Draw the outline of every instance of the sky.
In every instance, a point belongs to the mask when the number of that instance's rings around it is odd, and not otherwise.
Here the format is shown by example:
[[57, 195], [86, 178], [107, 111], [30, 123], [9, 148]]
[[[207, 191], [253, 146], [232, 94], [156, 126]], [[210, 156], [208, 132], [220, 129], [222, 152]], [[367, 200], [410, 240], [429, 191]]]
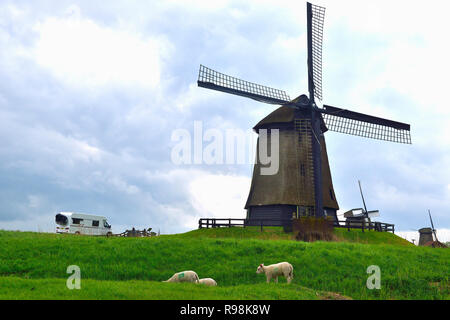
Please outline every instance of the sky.
[[[177, 144], [173, 133], [182, 130], [195, 137], [195, 124], [200, 124], [203, 131], [223, 135], [234, 130], [248, 133], [247, 150], [254, 148], [255, 134], [250, 133], [251, 127], [277, 107], [198, 87], [196, 83], [200, 64], [233, 76], [286, 91], [292, 98], [307, 92], [306, 53], [306, 2], [277, 0], [231, 1], [157, 0], [145, 1], [17, 1], [0, 0], [0, 229], [54, 232], [54, 215], [61, 210], [106, 215], [115, 233], [133, 227], [160, 230], [162, 234], [184, 232], [196, 228], [200, 217], [244, 218], [253, 167], [250, 161], [218, 164], [174, 163], [172, 153]], [[326, 7], [323, 54], [323, 103], [411, 124], [412, 145], [397, 144], [330, 132], [325, 133], [335, 193], [342, 213], [362, 205], [357, 183], [361, 181], [368, 210], [380, 210], [380, 221], [395, 224], [400, 234], [408, 239], [418, 239], [417, 229], [430, 226], [427, 209], [431, 211], [440, 241], [450, 241], [450, 109], [446, 103], [450, 65], [448, 1], [315, 1]], [[209, 137], [203, 137], [203, 148]]]

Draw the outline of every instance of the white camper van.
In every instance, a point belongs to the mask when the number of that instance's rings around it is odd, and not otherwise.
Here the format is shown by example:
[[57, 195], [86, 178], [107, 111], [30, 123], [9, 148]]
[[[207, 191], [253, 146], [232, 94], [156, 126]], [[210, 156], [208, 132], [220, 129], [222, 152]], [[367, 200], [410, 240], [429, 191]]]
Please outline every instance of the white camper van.
[[56, 233], [68, 233], [72, 234], [95, 235], [112, 235], [111, 229], [111, 225], [108, 224], [106, 217], [93, 215], [70, 212], [61, 212], [56, 215], [55, 219], [56, 225]]

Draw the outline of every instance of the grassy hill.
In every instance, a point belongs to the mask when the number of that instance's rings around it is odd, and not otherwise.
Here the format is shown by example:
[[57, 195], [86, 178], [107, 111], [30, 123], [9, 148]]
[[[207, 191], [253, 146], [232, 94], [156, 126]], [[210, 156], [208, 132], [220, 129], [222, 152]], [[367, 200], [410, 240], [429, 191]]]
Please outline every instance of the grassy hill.
[[[204, 229], [194, 230], [183, 234], [175, 235], [179, 237], [192, 238], [223, 238], [246, 239], [282, 240], [293, 240], [294, 236], [293, 233], [284, 233], [281, 227], [264, 227], [263, 232], [262, 233], [259, 227], [250, 227], [246, 228], [224, 228]], [[334, 235], [337, 242], [353, 242], [371, 244], [391, 244], [409, 246], [414, 246], [412, 243], [394, 234], [385, 232], [371, 232], [354, 229], [350, 231], [344, 228], [334, 228]]]
[[[140, 299], [320, 299], [346, 296], [356, 299], [449, 299], [450, 250], [417, 247], [392, 234], [385, 233], [336, 230], [337, 242], [322, 242], [308, 243], [291, 240], [292, 235], [283, 233], [280, 228], [265, 228], [262, 233], [256, 228], [207, 229], [195, 230], [187, 233], [149, 238], [110, 238], [0, 231], [0, 299], [11, 298], [66, 299], [119, 299], [123, 298]], [[279, 284], [266, 284], [264, 275], [256, 275], [256, 268], [261, 263], [270, 264], [288, 260], [294, 267], [294, 281], [289, 287], [282, 278]], [[182, 270], [195, 270], [200, 277], [212, 277], [219, 283], [218, 288], [207, 288], [193, 284], [176, 284], [160, 283], [174, 273]], [[77, 265], [81, 268], [82, 290], [69, 290], [64, 286], [68, 275], [65, 268], [70, 265]], [[381, 270], [381, 290], [369, 290], [366, 286], [368, 275], [366, 271], [369, 265], [378, 265]]]

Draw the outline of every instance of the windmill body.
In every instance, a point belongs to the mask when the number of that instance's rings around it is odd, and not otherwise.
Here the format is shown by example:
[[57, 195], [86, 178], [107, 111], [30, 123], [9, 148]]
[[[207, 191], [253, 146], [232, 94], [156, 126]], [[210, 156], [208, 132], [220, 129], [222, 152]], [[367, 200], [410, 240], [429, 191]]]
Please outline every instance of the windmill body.
[[433, 229], [428, 227], [427, 227], [419, 229], [420, 238], [419, 236], [419, 246], [425, 246], [425, 245], [433, 243]]
[[[305, 111], [284, 106], [277, 109], [259, 122], [253, 129], [258, 133], [261, 129], [265, 129], [269, 132], [274, 129], [279, 130], [279, 165], [278, 172], [274, 175], [260, 175], [262, 165], [258, 158], [255, 164], [250, 191], [245, 207], [250, 224], [260, 225], [262, 220], [267, 219], [263, 224], [276, 225], [283, 225], [283, 221], [296, 217], [314, 215], [315, 200], [314, 187], [314, 167], [310, 123], [310, 118]], [[320, 141], [322, 147], [321, 158], [322, 184], [324, 189], [323, 196], [324, 215], [333, 217], [336, 221], [336, 212], [339, 208], [334, 191], [325, 143], [325, 139], [322, 134]], [[259, 137], [256, 154], [259, 155]]]
[[[410, 125], [327, 105], [320, 108], [316, 105], [316, 99], [322, 101], [322, 43], [325, 8], [307, 3], [308, 88], [309, 96], [302, 95], [292, 101], [284, 91], [253, 83], [220, 73], [201, 65], [199, 71], [198, 86], [252, 99], [265, 103], [281, 106], [258, 123], [253, 129], [259, 134], [261, 129], [267, 129], [269, 134], [271, 129], [279, 129], [279, 159], [280, 165], [278, 173], [272, 176], [264, 176], [259, 173], [263, 164], [257, 159], [254, 169], [251, 187], [245, 207], [248, 211], [247, 218], [257, 224], [262, 219], [272, 219], [266, 221], [265, 225], [280, 225], [282, 220], [304, 215], [320, 217], [331, 216], [336, 217], [336, 210], [339, 209], [333, 187], [324, 136], [325, 131], [332, 131], [376, 139], [410, 144]], [[261, 141], [258, 137], [258, 150]]]

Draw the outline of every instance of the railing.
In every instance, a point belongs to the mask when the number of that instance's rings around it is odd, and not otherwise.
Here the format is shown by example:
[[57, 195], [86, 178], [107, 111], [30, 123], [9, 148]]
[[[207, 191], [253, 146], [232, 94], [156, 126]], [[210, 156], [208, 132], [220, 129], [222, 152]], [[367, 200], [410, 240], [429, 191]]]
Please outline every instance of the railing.
[[271, 226], [274, 224], [268, 224], [268, 223], [276, 221], [278, 226], [283, 226], [284, 224], [288, 224], [293, 220], [289, 219], [245, 219], [223, 218], [200, 218], [199, 221], [199, 229], [206, 228], [234, 227], [242, 227], [244, 228], [248, 226], [259, 226], [263, 232], [263, 226]]
[[390, 232], [395, 233], [395, 225], [386, 223], [378, 222], [356, 221], [354, 220], [350, 221], [342, 220], [340, 221], [335, 221], [334, 223], [334, 227], [336, 227], [347, 228], [349, 232], [351, 228], [352, 229], [361, 229], [363, 233], [366, 230], [372, 230], [382, 232]]
[[[262, 232], [264, 226], [272, 226], [271, 222], [279, 222], [278, 226], [290, 225], [291, 219], [251, 219], [219, 218], [201, 218], [199, 221], [199, 229], [206, 228], [236, 227], [256, 226], [260, 226]], [[395, 233], [395, 225], [386, 223], [379, 222], [353, 221], [339, 220], [334, 222], [334, 227], [346, 228], [349, 232], [352, 229], [361, 229], [363, 233], [365, 230], [372, 231], [370, 230], [381, 232], [390, 232]]]
[[[236, 219], [230, 218], [226, 219], [206, 218], [203, 218], [199, 219], [199, 229], [204, 228], [212, 228], [229, 227], [233, 227], [237, 226], [241, 227], [245, 227], [245, 223], [246, 219]], [[238, 221], [237, 223], [235, 222]]]

